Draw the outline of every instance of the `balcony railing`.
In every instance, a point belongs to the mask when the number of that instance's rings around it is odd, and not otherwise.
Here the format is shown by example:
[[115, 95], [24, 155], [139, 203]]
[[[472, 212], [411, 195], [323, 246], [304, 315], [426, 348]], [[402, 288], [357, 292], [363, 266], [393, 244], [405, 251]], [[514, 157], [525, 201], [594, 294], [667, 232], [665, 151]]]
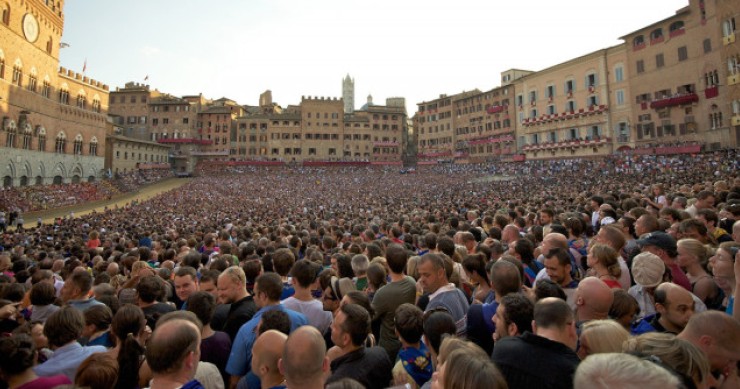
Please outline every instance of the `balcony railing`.
[[664, 98], [659, 100], [654, 101], [650, 103], [650, 108], [657, 109], [674, 106], [683, 105], [694, 103], [699, 101], [699, 96], [695, 93], [689, 93], [676, 96]]
[[600, 137], [600, 138], [589, 140], [590, 139], [582, 140], [567, 140], [556, 142], [545, 142], [543, 143], [526, 145], [522, 146], [522, 151], [528, 151], [549, 150], [563, 148], [588, 147], [602, 146], [611, 142], [611, 138], [607, 137]]
[[377, 147], [396, 147], [400, 144], [398, 142], [386, 141], [375, 141], [373, 145]]
[[525, 118], [522, 123], [525, 126], [529, 126], [537, 124], [542, 124], [558, 120], [567, 120], [606, 112], [609, 108], [605, 105], [592, 105], [585, 109], [580, 109], [577, 111], [568, 111], [558, 114], [559, 113], [549, 114], [544, 114], [537, 118]]
[[185, 144], [210, 145], [214, 142], [211, 140], [204, 140], [192, 138], [170, 138], [166, 139], [159, 139], [158, 142], [161, 143], [170, 144], [174, 143]]
[[715, 85], [705, 89], [705, 98], [709, 99], [717, 97], [719, 93], [718, 87], [719, 86]]
[[488, 114], [493, 114], [500, 113], [508, 109], [508, 106], [504, 105], [495, 105], [488, 108], [487, 111]]

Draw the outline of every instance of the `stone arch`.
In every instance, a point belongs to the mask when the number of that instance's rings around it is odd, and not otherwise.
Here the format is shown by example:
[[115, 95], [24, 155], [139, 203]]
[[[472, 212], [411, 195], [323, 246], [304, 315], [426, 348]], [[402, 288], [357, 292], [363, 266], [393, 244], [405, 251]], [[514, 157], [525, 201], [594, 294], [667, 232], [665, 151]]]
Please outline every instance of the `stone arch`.
[[38, 73], [36, 68], [34, 65], [30, 70], [29, 74], [32, 76], [37, 76]]
[[51, 173], [52, 175], [56, 177], [56, 176], [67, 177], [67, 169], [62, 162], [58, 162], [55, 166]]
[[71, 182], [77, 184], [75, 183], [80, 183], [82, 179], [83, 176], [84, 178], [84, 170], [81, 164], [77, 163], [79, 164], [74, 165], [72, 168], [70, 175]]

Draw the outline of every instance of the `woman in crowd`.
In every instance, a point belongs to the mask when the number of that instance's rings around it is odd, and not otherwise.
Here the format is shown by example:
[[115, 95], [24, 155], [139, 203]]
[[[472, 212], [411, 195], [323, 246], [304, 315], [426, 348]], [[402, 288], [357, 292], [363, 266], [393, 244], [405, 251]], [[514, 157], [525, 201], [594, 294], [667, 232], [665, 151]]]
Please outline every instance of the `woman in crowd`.
[[12, 337], [4, 337], [0, 338], [0, 374], [7, 384], [9, 389], [40, 389], [51, 388], [61, 385], [72, 383], [66, 376], [62, 374], [49, 377], [38, 377], [34, 372], [32, 368], [35, 364], [37, 358], [33, 340], [29, 337], [23, 334], [19, 334]]
[[724, 295], [707, 271], [708, 260], [711, 255], [712, 250], [703, 245], [699, 240], [690, 239], [682, 239], [677, 242], [677, 249], [678, 253], [677, 260], [679, 266], [685, 270], [691, 283], [693, 293], [706, 304], [708, 309], [720, 309]]
[[620, 289], [619, 277], [621, 274], [621, 270], [618, 261], [618, 253], [609, 246], [602, 244], [596, 244], [591, 247], [587, 260], [587, 263], [593, 276], [597, 277], [603, 281], [611, 288], [616, 289]]

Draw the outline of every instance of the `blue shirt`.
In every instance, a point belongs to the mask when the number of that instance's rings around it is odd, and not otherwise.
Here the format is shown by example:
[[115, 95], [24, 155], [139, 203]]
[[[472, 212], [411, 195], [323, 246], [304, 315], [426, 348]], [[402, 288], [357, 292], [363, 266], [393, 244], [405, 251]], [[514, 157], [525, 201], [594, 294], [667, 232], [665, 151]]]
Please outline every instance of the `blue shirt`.
[[229, 358], [226, 367], [226, 372], [234, 376], [244, 376], [251, 368], [252, 348], [256, 338], [256, 328], [264, 312], [275, 309], [281, 310], [287, 313], [291, 322], [291, 332], [297, 328], [304, 325], [308, 325], [308, 320], [303, 314], [285, 308], [282, 304], [264, 307], [257, 311], [253, 317], [240, 328], [234, 340]]
[[52, 356], [47, 361], [42, 364], [38, 365], [33, 368], [34, 372], [39, 376], [49, 377], [54, 375], [63, 374], [68, 377], [74, 383], [75, 374], [78, 367], [86, 358], [95, 353], [104, 352], [108, 350], [102, 346], [90, 346], [84, 347], [75, 341], [56, 350]]

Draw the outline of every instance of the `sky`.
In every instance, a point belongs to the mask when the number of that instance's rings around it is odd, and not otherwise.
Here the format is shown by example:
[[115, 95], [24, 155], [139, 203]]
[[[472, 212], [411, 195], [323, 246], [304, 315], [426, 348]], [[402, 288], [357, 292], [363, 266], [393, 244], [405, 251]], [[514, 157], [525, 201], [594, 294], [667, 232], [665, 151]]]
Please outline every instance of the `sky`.
[[435, 0], [207, 0], [67, 0], [64, 8], [65, 23], [62, 41], [70, 46], [60, 50], [60, 65], [78, 72], [86, 65], [86, 75], [109, 85], [112, 91], [130, 81], [145, 82], [154, 89], [177, 96], [200, 94], [213, 99], [226, 97], [245, 105], [257, 105], [261, 92], [272, 90], [273, 101], [283, 106], [300, 103], [301, 96], [342, 97], [342, 79], [348, 74], [355, 80], [355, 107], [360, 108], [371, 93], [375, 104], [384, 104], [387, 97], [405, 97], [410, 116], [417, 110], [417, 103], [473, 89], [488, 90], [500, 86], [500, 73], [511, 68], [537, 71], [600, 49], [621, 43], [619, 37], [670, 16], [688, 4], [688, 0], [623, 0], [619, 1], [569, 0], [482, 0], [439, 1]]

